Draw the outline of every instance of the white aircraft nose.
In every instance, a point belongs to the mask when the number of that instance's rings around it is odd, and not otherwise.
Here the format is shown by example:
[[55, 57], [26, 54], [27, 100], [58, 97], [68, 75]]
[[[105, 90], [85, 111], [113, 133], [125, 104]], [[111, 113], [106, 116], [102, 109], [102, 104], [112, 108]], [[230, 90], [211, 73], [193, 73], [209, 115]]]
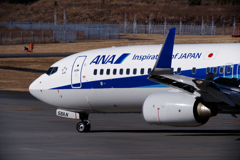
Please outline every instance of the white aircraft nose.
[[38, 98], [39, 92], [38, 84], [36, 80], [32, 82], [29, 87], [29, 91], [34, 97]]

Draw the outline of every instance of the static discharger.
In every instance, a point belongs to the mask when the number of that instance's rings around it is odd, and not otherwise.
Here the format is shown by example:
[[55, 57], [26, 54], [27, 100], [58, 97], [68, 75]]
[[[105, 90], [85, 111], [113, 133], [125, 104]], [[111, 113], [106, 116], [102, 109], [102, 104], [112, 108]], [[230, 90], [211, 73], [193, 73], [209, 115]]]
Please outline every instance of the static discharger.
[[33, 52], [34, 46], [34, 44], [30, 44], [28, 49], [25, 45], [24, 48], [23, 50], [27, 52]]

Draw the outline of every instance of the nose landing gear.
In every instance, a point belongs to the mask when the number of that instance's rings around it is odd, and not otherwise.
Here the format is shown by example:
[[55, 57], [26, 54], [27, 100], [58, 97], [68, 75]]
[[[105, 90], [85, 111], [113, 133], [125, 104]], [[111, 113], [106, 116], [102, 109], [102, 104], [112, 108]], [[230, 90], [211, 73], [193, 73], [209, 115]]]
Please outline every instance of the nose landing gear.
[[90, 123], [82, 121], [78, 123], [76, 127], [77, 131], [80, 132], [89, 132], [91, 127]]
[[80, 117], [81, 121], [76, 125], [76, 128], [78, 132], [89, 132], [91, 128], [91, 125], [89, 119], [88, 121], [88, 117], [89, 115], [85, 113], [80, 113]]

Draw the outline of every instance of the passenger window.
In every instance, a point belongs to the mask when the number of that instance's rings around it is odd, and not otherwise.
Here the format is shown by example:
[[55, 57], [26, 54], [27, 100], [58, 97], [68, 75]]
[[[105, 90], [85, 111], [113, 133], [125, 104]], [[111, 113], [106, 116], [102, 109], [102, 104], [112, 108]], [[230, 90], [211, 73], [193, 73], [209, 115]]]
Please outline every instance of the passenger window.
[[130, 74], [130, 70], [129, 67], [126, 71], [126, 74], [129, 75]]
[[231, 66], [228, 66], [227, 69], [227, 73], [230, 73], [231, 71]]
[[143, 74], [144, 74], [144, 68], [141, 68], [140, 73]]
[[117, 69], [113, 69], [113, 75], [116, 75], [117, 71]]
[[214, 67], [213, 69], [213, 73], [215, 73], [216, 75], [217, 71], [217, 67]]
[[102, 68], [100, 71], [100, 75], [103, 75], [104, 71]]
[[196, 68], [194, 66], [192, 69], [192, 74], [196, 74]]
[[181, 68], [178, 68], [177, 70], [177, 74], [180, 74], [181, 72]]
[[123, 73], [123, 69], [120, 69], [120, 75], [124, 74]]
[[110, 69], [107, 69], [106, 74], [109, 75], [110, 73]]
[[219, 69], [219, 73], [222, 74], [223, 72], [223, 67], [220, 67]]
[[211, 69], [212, 68], [208, 67], [206, 69], [206, 73], [210, 73]]
[[94, 75], [97, 75], [97, 69], [94, 69]]
[[151, 68], [148, 68], [148, 74], [150, 74], [151, 70]]
[[133, 70], [133, 71], [134, 76], [137, 72], [137, 69], [135, 67]]

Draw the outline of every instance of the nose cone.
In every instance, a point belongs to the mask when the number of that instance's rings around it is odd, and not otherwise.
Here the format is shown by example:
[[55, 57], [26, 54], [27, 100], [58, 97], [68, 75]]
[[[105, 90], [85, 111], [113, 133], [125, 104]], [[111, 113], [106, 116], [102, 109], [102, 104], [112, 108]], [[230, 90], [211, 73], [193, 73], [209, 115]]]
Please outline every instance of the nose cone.
[[29, 87], [29, 91], [31, 94], [32, 95], [37, 98], [38, 98], [39, 93], [40, 89], [39, 91], [39, 86], [37, 82], [37, 80], [36, 80], [32, 82]]

